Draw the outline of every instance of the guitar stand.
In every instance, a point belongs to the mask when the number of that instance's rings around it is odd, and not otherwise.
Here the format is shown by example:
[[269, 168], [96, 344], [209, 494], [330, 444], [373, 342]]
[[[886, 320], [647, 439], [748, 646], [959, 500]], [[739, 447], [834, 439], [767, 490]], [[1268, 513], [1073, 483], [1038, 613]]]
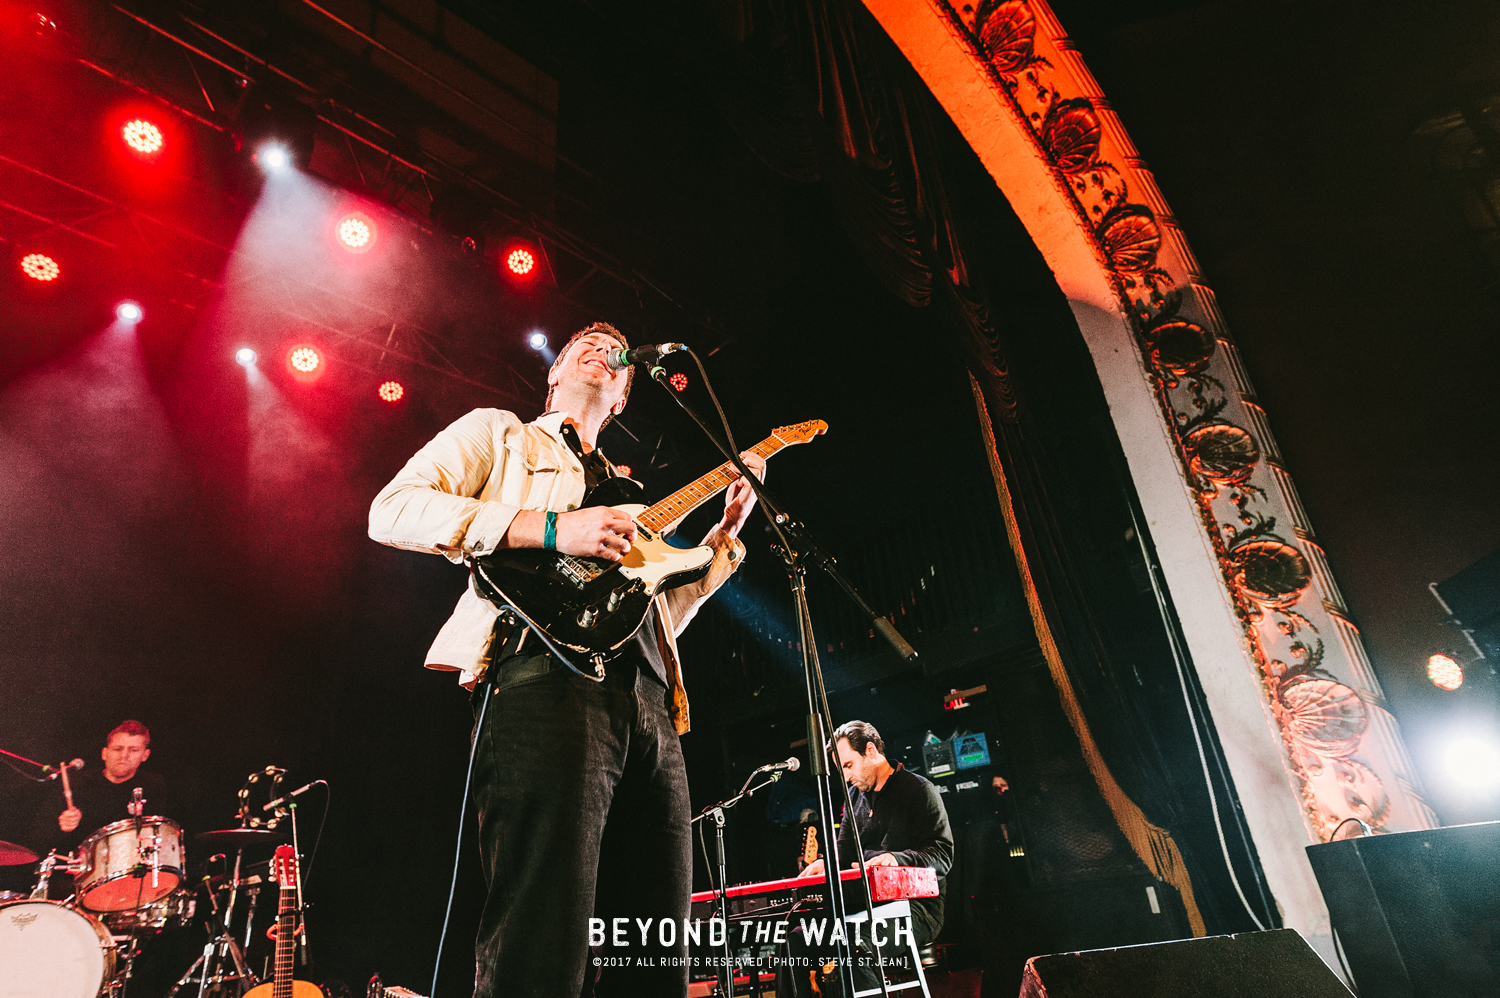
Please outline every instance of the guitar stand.
[[[820, 548], [802, 524], [793, 519], [749, 471], [733, 444], [733, 437], [724, 418], [728, 446], [670, 384], [665, 369], [654, 363], [648, 372], [742, 475], [762, 504], [762, 510], [780, 542], [774, 548], [788, 566], [788, 578], [797, 612], [807, 703], [807, 728], [811, 775], [815, 785], [826, 842], [825, 872], [832, 917], [841, 925], [846, 919], [836, 835], [831, 834], [836, 819], [828, 786], [829, 760], [833, 758], [833, 772], [841, 789], [847, 815], [853, 813], [852, 800], [832, 746], [825, 745], [828, 735], [833, 729], [805, 585], [807, 565], [816, 566], [832, 579], [904, 661], [915, 662], [918, 653], [902, 638], [888, 619], [876, 614], [837, 567], [834, 558]], [[855, 996], [852, 947], [845, 938], [838, 945], [838, 970], [844, 996]], [[857, 866], [867, 881], [862, 842], [856, 822], [847, 823], [854, 840]], [[719, 406], [700, 360], [688, 349], [713, 400]], [[879, 977], [881, 995], [890, 998], [883, 972]], [[866, 910], [873, 922], [874, 906], [866, 889]], [[875, 945], [877, 965], [883, 965], [879, 945]]]

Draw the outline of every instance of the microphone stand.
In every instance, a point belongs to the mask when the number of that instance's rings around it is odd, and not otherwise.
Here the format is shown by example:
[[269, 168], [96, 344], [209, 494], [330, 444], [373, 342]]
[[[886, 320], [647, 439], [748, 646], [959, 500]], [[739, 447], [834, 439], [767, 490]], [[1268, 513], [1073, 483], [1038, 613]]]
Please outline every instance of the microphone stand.
[[[827, 745], [828, 732], [833, 728], [805, 586], [807, 565], [819, 568], [839, 586], [904, 661], [914, 662], [918, 655], [887, 619], [876, 614], [837, 567], [835, 559], [818, 545], [804, 526], [789, 515], [745, 465], [742, 459], [669, 384], [666, 370], [655, 362], [648, 372], [700, 428], [717, 449], [734, 465], [762, 503], [764, 512], [778, 538], [777, 553], [786, 562], [793, 600], [797, 610], [807, 704], [807, 729], [810, 761], [826, 843], [825, 874], [832, 915], [837, 925], [846, 925], [846, 904], [842, 893], [833, 801], [827, 785], [830, 759], [839, 782], [860, 871], [882, 995], [889, 997], [879, 945], [873, 940], [874, 914], [859, 829], [853, 819], [852, 800], [832, 745]], [[844, 995], [854, 996], [853, 951], [846, 934], [841, 933], [837, 964]], [[688, 350], [708, 386], [707, 375], [695, 353]]]
[[[36, 761], [22, 755], [2, 749], [0, 749], [0, 755], [8, 757], [28, 764], [36, 767], [44, 773], [51, 771], [53, 767]], [[40, 782], [47, 777], [25, 777]], [[26, 776], [18, 770], [17, 770], [18, 775]]]
[[[739, 793], [728, 799], [706, 807], [689, 824], [695, 824], [707, 817], [712, 816], [715, 824], [716, 845], [718, 868], [718, 900], [719, 916], [724, 929], [720, 994], [726, 998], [733, 998], [733, 976], [732, 957], [729, 940], [729, 922], [727, 904], [726, 854], [724, 841], [725, 811], [762, 788], [778, 781], [785, 771], [778, 770], [770, 774], [767, 779], [751, 787], [756, 774], [752, 773]], [[753, 992], [758, 993], [758, 988], [752, 988]]]

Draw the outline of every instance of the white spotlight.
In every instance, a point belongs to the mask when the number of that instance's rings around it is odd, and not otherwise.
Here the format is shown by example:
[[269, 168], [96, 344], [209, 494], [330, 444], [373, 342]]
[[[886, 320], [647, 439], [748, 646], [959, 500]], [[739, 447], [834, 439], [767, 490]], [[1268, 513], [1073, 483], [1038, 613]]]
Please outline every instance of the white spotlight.
[[528, 338], [529, 345], [536, 350], [542, 350], [549, 344], [546, 335], [540, 331], [533, 331]]
[[235, 355], [236, 362], [247, 368], [254, 366], [257, 361], [257, 354], [252, 348], [244, 347], [238, 350]]
[[1450, 777], [1456, 782], [1474, 791], [1488, 791], [1500, 787], [1500, 749], [1493, 741], [1472, 736], [1463, 736], [1450, 743], [1445, 755], [1445, 763]]
[[278, 173], [283, 172], [291, 166], [291, 156], [286, 147], [278, 143], [267, 143], [258, 148], [255, 155], [256, 162], [268, 173]]
[[143, 311], [140, 305], [131, 301], [120, 302], [117, 308], [116, 313], [119, 320], [128, 323], [137, 323], [143, 318]]

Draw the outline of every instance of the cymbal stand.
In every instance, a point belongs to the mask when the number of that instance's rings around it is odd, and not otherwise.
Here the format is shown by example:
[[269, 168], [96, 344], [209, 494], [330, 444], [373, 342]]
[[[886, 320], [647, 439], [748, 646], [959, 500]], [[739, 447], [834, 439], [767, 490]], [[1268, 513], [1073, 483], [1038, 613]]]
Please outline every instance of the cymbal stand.
[[252, 940], [254, 920], [261, 886], [256, 885], [247, 889], [246, 893], [248, 898], [247, 911], [243, 949], [248, 950]]
[[[168, 993], [167, 998], [173, 998], [192, 981], [196, 972], [198, 979], [198, 998], [204, 998], [211, 979], [216, 989], [227, 981], [237, 981], [239, 985], [238, 993], [243, 994], [247, 987], [259, 981], [249, 969], [241, 947], [230, 931], [233, 913], [232, 903], [237, 896], [243, 849], [237, 851], [234, 878], [231, 884], [231, 905], [221, 913], [213, 887], [209, 884], [210, 919], [217, 932], [205, 945], [201, 954]], [[226, 974], [222, 970], [226, 955], [233, 964], [233, 973]], [[247, 946], [249, 937], [249, 927], [247, 923]]]

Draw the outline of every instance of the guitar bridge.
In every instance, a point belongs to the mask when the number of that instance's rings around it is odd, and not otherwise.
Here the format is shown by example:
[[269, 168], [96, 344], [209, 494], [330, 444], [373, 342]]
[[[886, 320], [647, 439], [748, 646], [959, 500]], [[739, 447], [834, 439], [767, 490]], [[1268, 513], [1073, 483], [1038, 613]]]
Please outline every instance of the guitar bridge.
[[592, 562], [568, 554], [559, 558], [557, 564], [558, 569], [563, 576], [580, 588], [602, 575], [606, 569]]

